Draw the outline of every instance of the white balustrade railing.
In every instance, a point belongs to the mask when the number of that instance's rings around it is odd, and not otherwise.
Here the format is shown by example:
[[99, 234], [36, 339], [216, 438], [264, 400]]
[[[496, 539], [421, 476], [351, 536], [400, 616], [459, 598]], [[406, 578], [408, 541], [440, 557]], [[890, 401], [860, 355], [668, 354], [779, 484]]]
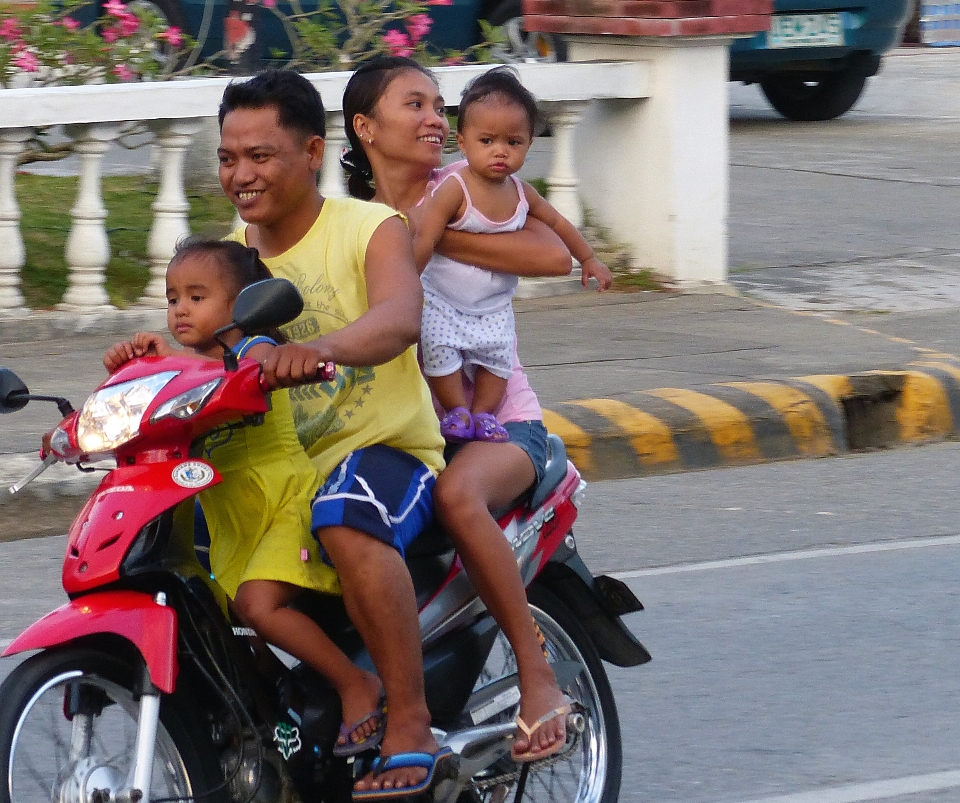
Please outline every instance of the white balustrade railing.
[[[158, 153], [159, 182], [147, 246], [152, 277], [139, 304], [153, 308], [165, 305], [164, 270], [178, 240], [189, 233], [188, 205], [184, 189], [184, 155], [205, 119], [215, 116], [228, 78], [149, 83], [3, 90], [0, 106], [0, 317], [27, 315], [19, 282], [25, 259], [16, 189], [16, 160], [37, 128], [62, 126], [81, 162], [76, 199], [70, 209], [71, 227], [64, 254], [71, 274], [60, 308], [74, 313], [109, 309], [109, 303], [103, 276], [111, 255], [101, 183], [105, 151], [118, 139], [125, 124], [136, 121], [151, 131]], [[650, 72], [647, 63], [627, 62], [518, 65], [522, 80], [547, 109], [554, 135], [554, 163], [547, 180], [550, 201], [569, 219], [579, 225], [582, 221], [577, 172], [574, 157], [573, 131], [588, 105], [598, 99], [635, 102], [649, 96]], [[341, 98], [350, 73], [323, 73], [308, 76], [319, 90], [327, 112], [327, 146], [321, 173], [321, 192], [330, 198], [345, 195], [345, 180], [337, 159], [344, 142]], [[467, 82], [487, 67], [448, 67], [435, 70], [448, 103], [456, 105]], [[598, 152], [591, 157], [612, 170], [621, 170], [616, 152]], [[589, 141], [590, 132], [581, 132], [580, 138]]]

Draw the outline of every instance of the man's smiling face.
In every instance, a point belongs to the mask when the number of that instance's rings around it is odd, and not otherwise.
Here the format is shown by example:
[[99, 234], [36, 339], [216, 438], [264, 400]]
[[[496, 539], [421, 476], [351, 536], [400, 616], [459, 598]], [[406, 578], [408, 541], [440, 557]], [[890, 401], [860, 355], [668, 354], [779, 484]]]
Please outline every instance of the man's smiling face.
[[224, 117], [218, 151], [220, 184], [244, 222], [273, 228], [305, 207], [304, 201], [316, 191], [316, 172], [322, 165], [323, 141], [319, 136], [306, 136], [295, 130], [279, 126], [277, 110], [273, 105], [259, 108], [237, 108]]

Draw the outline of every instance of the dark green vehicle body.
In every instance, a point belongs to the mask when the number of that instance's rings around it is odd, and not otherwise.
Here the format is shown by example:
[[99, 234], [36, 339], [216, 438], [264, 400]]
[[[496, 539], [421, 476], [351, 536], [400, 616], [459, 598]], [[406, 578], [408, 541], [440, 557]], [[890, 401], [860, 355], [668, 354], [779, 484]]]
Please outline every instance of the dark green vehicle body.
[[904, 29], [912, 10], [912, 0], [774, 0], [773, 31], [734, 41], [731, 50], [730, 78], [734, 80], [759, 84], [774, 107], [786, 116], [798, 120], [826, 120], [843, 114], [857, 101], [867, 78], [878, 71], [882, 56], [901, 42]]

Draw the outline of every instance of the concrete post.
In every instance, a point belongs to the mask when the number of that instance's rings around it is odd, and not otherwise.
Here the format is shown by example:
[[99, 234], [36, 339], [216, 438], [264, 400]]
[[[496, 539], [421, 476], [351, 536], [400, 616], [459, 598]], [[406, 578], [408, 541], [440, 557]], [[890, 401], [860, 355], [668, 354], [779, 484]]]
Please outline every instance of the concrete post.
[[71, 210], [72, 225], [66, 244], [66, 257], [70, 272], [68, 288], [59, 307], [68, 311], [90, 312], [113, 308], [104, 287], [104, 275], [111, 253], [105, 223], [107, 212], [103, 204], [101, 186], [103, 155], [119, 134], [119, 125], [114, 123], [82, 124], [66, 126], [65, 133], [73, 139], [80, 159], [80, 175], [76, 201]]
[[25, 250], [20, 228], [20, 210], [17, 202], [15, 185], [18, 156], [25, 147], [25, 142], [33, 135], [33, 129], [28, 128], [4, 129], [0, 134], [0, 313], [19, 316], [27, 314], [20, 288], [20, 272], [25, 263]]
[[651, 269], [681, 288], [725, 284], [727, 279], [728, 153], [728, 40], [627, 40], [624, 44], [590, 41], [575, 36], [569, 45], [572, 56], [579, 60], [627, 58], [651, 64], [651, 98], [637, 102], [597, 101], [587, 109], [574, 146], [584, 201], [612, 231], [616, 239], [629, 246], [637, 266]]
[[324, 197], [339, 198], [348, 196], [344, 172], [339, 161], [343, 147], [348, 143], [344, 130], [344, 117], [342, 112], [336, 111], [326, 113], [326, 130], [325, 147], [320, 178], [320, 192]]
[[149, 124], [156, 137], [156, 143], [159, 153], [160, 182], [156, 198], [152, 205], [154, 217], [148, 239], [148, 252], [151, 259], [151, 280], [138, 303], [147, 306], [162, 308], [166, 306], [165, 277], [167, 264], [172, 257], [178, 242], [190, 234], [188, 218], [190, 206], [184, 191], [184, 155], [191, 143], [191, 138], [201, 129], [202, 121], [198, 118], [188, 118], [181, 120], [167, 120], [153, 121]]
[[773, 0], [523, 0], [526, 30], [564, 34], [572, 62], [625, 61], [646, 63], [650, 73], [649, 97], [641, 99], [599, 99], [586, 108], [573, 140], [582, 198], [618, 239], [630, 248], [635, 266], [651, 269], [681, 288], [726, 284], [727, 276], [728, 143], [728, 107], [729, 45], [734, 37], [768, 29]]

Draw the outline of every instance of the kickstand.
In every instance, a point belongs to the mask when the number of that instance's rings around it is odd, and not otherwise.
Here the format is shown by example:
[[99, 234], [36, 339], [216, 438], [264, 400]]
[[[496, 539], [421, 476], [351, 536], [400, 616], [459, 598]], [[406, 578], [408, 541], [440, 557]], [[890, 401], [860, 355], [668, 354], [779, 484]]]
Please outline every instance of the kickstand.
[[530, 766], [530, 762], [524, 762], [521, 771], [517, 784], [514, 803], [521, 803], [529, 773]]

